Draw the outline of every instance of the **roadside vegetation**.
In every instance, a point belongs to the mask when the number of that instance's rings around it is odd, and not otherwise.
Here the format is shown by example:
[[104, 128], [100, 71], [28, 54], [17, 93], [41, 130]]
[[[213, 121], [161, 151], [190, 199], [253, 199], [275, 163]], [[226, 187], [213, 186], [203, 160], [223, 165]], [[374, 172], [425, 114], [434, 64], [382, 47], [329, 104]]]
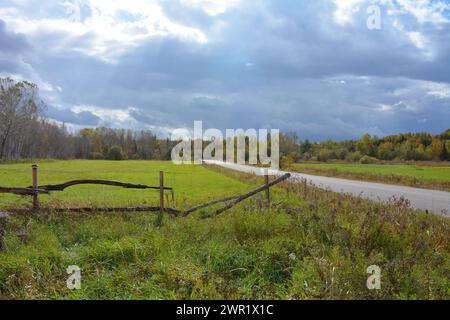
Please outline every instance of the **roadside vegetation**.
[[450, 129], [449, 129], [437, 135], [422, 132], [416, 133], [403, 133], [382, 137], [372, 136], [366, 133], [361, 139], [338, 141], [329, 140], [318, 142], [310, 142], [308, 139], [303, 141], [298, 138], [297, 134], [293, 133], [282, 134], [280, 138], [280, 151], [283, 156], [283, 162], [288, 164], [303, 161], [313, 161], [326, 162], [335, 160], [366, 164], [374, 164], [381, 161], [393, 161], [397, 163], [407, 161], [450, 161]]
[[[450, 224], [448, 218], [410, 209], [405, 199], [392, 199], [391, 204], [380, 204], [362, 199], [320, 190], [305, 183], [297, 184], [285, 183], [271, 191], [273, 203], [269, 209], [262, 198], [256, 197], [218, 216], [206, 218], [214, 209], [201, 211], [187, 218], [165, 216], [161, 224], [155, 224], [156, 215], [142, 213], [86, 214], [44, 214], [10, 217], [5, 233], [5, 250], [0, 253], [0, 297], [8, 299], [313, 299], [450, 299], [448, 284], [450, 265], [450, 249], [449, 244]], [[104, 171], [93, 162], [53, 162], [42, 166], [42, 178], [54, 183], [74, 176], [75, 171], [84, 176], [89, 175], [151, 183], [155, 172], [163, 167], [167, 171], [177, 195], [177, 205], [182, 209], [192, 203], [240, 193], [263, 183], [261, 178], [212, 167], [177, 167], [169, 163], [142, 162], [134, 166], [125, 162], [103, 163]], [[105, 191], [109, 201], [141, 201], [141, 196], [134, 197], [126, 190], [119, 190], [113, 195], [102, 189], [85, 190], [78, 186], [72, 195], [54, 194], [63, 202], [78, 205], [80, 200], [75, 191], [95, 202], [103, 199]], [[0, 166], [1, 182], [24, 183], [28, 181], [29, 165], [15, 165], [11, 167]], [[82, 268], [82, 290], [69, 291], [66, 287], [66, 268], [72, 264]], [[382, 269], [381, 290], [367, 290], [367, 267], [377, 265]], [[9, 200], [0, 204], [2, 209], [11, 204]]]
[[298, 172], [309, 174], [358, 180], [410, 186], [418, 188], [435, 189], [446, 191], [450, 191], [450, 164], [446, 163], [420, 164], [364, 164], [340, 163], [296, 163], [289, 166], [289, 169]]

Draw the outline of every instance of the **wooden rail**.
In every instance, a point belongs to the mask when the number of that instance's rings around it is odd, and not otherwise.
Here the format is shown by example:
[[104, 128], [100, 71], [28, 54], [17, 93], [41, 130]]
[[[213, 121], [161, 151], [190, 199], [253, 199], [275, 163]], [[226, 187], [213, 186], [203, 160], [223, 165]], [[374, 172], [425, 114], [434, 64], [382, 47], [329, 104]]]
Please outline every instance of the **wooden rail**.
[[[32, 204], [34, 210], [39, 209], [39, 200], [38, 198], [39, 194], [49, 194], [54, 191], [63, 191], [68, 188], [79, 185], [102, 185], [126, 188], [129, 189], [139, 189], [143, 190], [145, 189], [158, 190], [160, 193], [160, 201], [159, 210], [162, 214], [165, 211], [177, 212], [173, 209], [165, 208], [164, 201], [164, 191], [171, 191], [172, 201], [172, 205], [174, 205], [174, 188], [164, 186], [164, 172], [160, 172], [160, 186], [152, 186], [119, 182], [106, 180], [76, 180], [70, 181], [60, 184], [38, 186], [38, 165], [32, 165], [32, 181], [33, 185], [25, 188], [15, 187], [0, 187], [0, 193], [7, 193], [25, 196], [32, 196]], [[121, 208], [105, 208], [103, 209], [97, 209], [97, 211], [113, 211], [111, 210], [121, 211]], [[82, 208], [78, 209], [72, 209], [67, 211], [74, 211], [79, 210], [85, 212], [90, 210], [87, 208]], [[152, 206], [145, 211], [154, 211]], [[143, 211], [141, 207], [134, 211]], [[128, 208], [123, 208], [127, 211], [133, 211]]]
[[[0, 187], [0, 193], [9, 193], [21, 195], [33, 196], [33, 210], [36, 212], [44, 211], [57, 212], [158, 212], [162, 213], [165, 212], [186, 217], [199, 210], [221, 203], [226, 203], [223, 207], [215, 211], [214, 215], [218, 215], [232, 208], [241, 202], [262, 192], [265, 192], [268, 204], [270, 207], [270, 188], [292, 177], [289, 173], [283, 175], [272, 181], [269, 181], [269, 177], [265, 176], [264, 185], [245, 194], [225, 198], [216, 200], [203, 204], [182, 212], [174, 208], [166, 208], [164, 201], [164, 191], [171, 191], [172, 199], [172, 206], [174, 206], [174, 192], [173, 188], [164, 186], [164, 172], [161, 171], [159, 175], [160, 186], [156, 187], [138, 184], [134, 184], [103, 180], [76, 180], [67, 182], [62, 184], [37, 186], [37, 166], [33, 165], [32, 177], [34, 186], [26, 188], [16, 188]], [[159, 190], [160, 194], [160, 203], [159, 207], [139, 207], [117, 208], [97, 208], [93, 207], [85, 208], [39, 208], [38, 194], [48, 194], [53, 191], [63, 191], [70, 187], [83, 184], [103, 185], [134, 189], [148, 189]], [[14, 213], [23, 213], [30, 212], [30, 209], [15, 209]]]
[[7, 187], [0, 187], [0, 193], [8, 193], [18, 195], [31, 196], [35, 194], [37, 192], [36, 191], [43, 194], [49, 194], [49, 190], [39, 189], [36, 190], [30, 187], [31, 188], [27, 188]]
[[[160, 212], [160, 207], [145, 207], [118, 207], [98, 208], [94, 207], [66, 208], [59, 208], [41, 207], [37, 209], [33, 210], [27, 209], [8, 209], [9, 213], [22, 215], [25, 214], [29, 214], [30, 212], [34, 212], [41, 213], [39, 212], [62, 213], [68, 213], [66, 212], [75, 213], [92, 213], [99, 212], [103, 213], [126, 212]], [[181, 213], [180, 211], [172, 208], [165, 208], [164, 211], [168, 213], [173, 215], [177, 215]]]
[[[265, 183], [264, 185], [249, 192], [245, 194], [212, 201], [195, 207], [184, 212], [182, 215], [186, 217], [192, 213], [204, 208], [212, 206], [219, 203], [227, 203], [225, 206], [215, 211], [214, 215], [218, 215], [230, 209], [238, 204], [243, 201], [254, 196], [259, 193], [266, 191], [266, 196], [270, 197], [267, 192], [270, 188], [274, 186], [283, 182], [291, 177], [291, 174], [287, 173], [270, 182], [268, 178], [265, 178]], [[270, 198], [267, 199], [270, 201]]]
[[[75, 181], [70, 181], [62, 184], [38, 186], [38, 190], [44, 190], [48, 192], [53, 191], [63, 191], [68, 188], [73, 186], [89, 184], [92, 185], [103, 185], [119, 187], [131, 189], [147, 189], [160, 190], [160, 187], [156, 187], [138, 184], [134, 184], [118, 182], [114, 181], [102, 180], [73, 180]], [[163, 187], [163, 190], [167, 191], [171, 191], [174, 189], [170, 187]], [[28, 187], [31, 188], [33, 187]]]

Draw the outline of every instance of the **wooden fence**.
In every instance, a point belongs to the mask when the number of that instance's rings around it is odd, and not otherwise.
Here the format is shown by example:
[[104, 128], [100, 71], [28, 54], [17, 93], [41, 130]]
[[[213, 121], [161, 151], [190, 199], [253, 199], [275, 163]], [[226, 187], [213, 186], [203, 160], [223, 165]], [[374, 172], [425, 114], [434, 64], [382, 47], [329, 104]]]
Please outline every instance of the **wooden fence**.
[[[213, 206], [222, 203], [226, 204], [222, 207], [214, 212], [215, 215], [223, 213], [241, 202], [262, 192], [265, 192], [266, 200], [269, 206], [271, 202], [270, 197], [270, 188], [292, 177], [289, 173], [283, 175], [270, 182], [269, 176], [265, 175], [265, 181], [264, 185], [245, 194], [233, 196], [216, 200], [196, 206], [190, 209], [183, 211], [175, 209], [174, 190], [172, 187], [168, 187], [164, 185], [164, 173], [162, 170], [159, 175], [159, 186], [151, 186], [104, 180], [75, 180], [59, 184], [38, 186], [38, 165], [32, 165], [32, 186], [23, 188], [17, 187], [0, 187], [0, 193], [9, 193], [19, 195], [32, 197], [32, 210], [39, 211], [47, 210], [55, 212], [114, 212], [118, 211], [133, 212], [153, 212], [158, 211], [162, 214], [165, 212], [176, 215], [181, 214], [185, 217], [199, 210]], [[63, 191], [70, 187], [78, 185], [102, 185], [126, 188], [129, 189], [143, 189], [159, 190], [159, 207], [138, 207], [116, 208], [41, 208], [39, 201], [39, 194], [48, 194], [55, 191]], [[165, 197], [165, 191], [170, 191], [172, 199], [172, 208], [166, 207], [164, 199]], [[31, 211], [28, 209], [14, 209], [9, 212], [25, 213]]]
[[[159, 186], [150, 186], [138, 184], [124, 183], [115, 181], [103, 180], [75, 180], [59, 184], [38, 186], [38, 165], [32, 165], [32, 186], [22, 188], [18, 187], [0, 187], [0, 193], [7, 193], [25, 196], [32, 196], [32, 207], [34, 210], [45, 209], [40, 207], [39, 200], [39, 194], [50, 194], [50, 192], [59, 191], [63, 191], [70, 187], [81, 185], [102, 185], [126, 188], [129, 189], [145, 189], [158, 190], [160, 194], [159, 200], [160, 202], [158, 207], [136, 207], [136, 211], [144, 211], [144, 209], [149, 209], [146, 211], [155, 211], [156, 208], [162, 213], [168, 209], [167, 211], [173, 211], [173, 208], [166, 208], [164, 199], [165, 191], [170, 191], [172, 199], [172, 206], [174, 206], [174, 189], [171, 187], [164, 186], [164, 172], [160, 171], [159, 178], [160, 181]], [[74, 209], [64, 209], [67, 211], [90, 211], [95, 209], [88, 210], [89, 208], [80, 209], [79, 207]], [[100, 211], [104, 210], [105, 211], [113, 209], [111, 208], [96, 208], [95, 210]], [[123, 208], [131, 212], [133, 208]]]
[[[32, 209], [9, 209], [7, 214], [0, 212], [0, 252], [4, 247], [4, 237], [10, 214], [27, 214], [31, 212], [51, 211], [52, 212], [78, 212], [82, 213], [97, 212], [104, 212], [108, 213], [121, 212], [160, 212], [161, 217], [164, 212], [174, 215], [186, 217], [199, 210], [219, 204], [224, 203], [223, 207], [215, 211], [212, 215], [218, 215], [230, 209], [243, 201], [252, 197], [261, 192], [265, 192], [267, 202], [270, 206], [270, 188], [290, 178], [291, 174], [285, 174], [272, 181], [266, 175], [264, 185], [245, 194], [220, 199], [196, 206], [186, 211], [181, 211], [174, 208], [174, 191], [172, 187], [166, 187], [164, 184], [164, 172], [160, 171], [158, 187], [103, 180], [77, 180], [55, 185], [38, 186], [38, 165], [32, 165], [32, 186], [24, 188], [10, 187], [0, 187], [0, 193], [8, 193], [32, 197]], [[159, 207], [139, 207], [117, 208], [95, 208], [91, 207], [85, 208], [42, 208], [39, 203], [39, 194], [48, 194], [55, 191], [63, 191], [70, 187], [84, 184], [112, 186], [133, 189], [148, 189], [159, 190]], [[172, 196], [172, 208], [166, 208], [164, 201], [165, 191], [170, 191]]]

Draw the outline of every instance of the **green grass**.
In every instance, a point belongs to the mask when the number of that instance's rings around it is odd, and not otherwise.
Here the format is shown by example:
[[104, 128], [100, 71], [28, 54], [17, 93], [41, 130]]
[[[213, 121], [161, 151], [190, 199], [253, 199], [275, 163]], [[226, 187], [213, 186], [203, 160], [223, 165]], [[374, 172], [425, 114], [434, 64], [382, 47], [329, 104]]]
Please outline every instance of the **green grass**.
[[[188, 218], [164, 216], [162, 224], [155, 228], [156, 215], [143, 213], [85, 214], [46, 214], [12, 216], [5, 231], [5, 251], [0, 253], [0, 298], [13, 299], [383, 299], [450, 299], [448, 284], [450, 265], [450, 249], [448, 239], [450, 224], [448, 218], [409, 209], [401, 199], [387, 205], [320, 190], [306, 184], [285, 184], [270, 191], [274, 202], [270, 209], [262, 206], [258, 196], [217, 217], [203, 219], [208, 210], [194, 214]], [[125, 175], [135, 183], [157, 182], [157, 171], [162, 168], [173, 174], [172, 182], [180, 194], [189, 198], [188, 202], [197, 203], [203, 200], [241, 192], [262, 183], [262, 179], [221, 169], [198, 167], [176, 167], [169, 163], [135, 162], [106, 163], [74, 162], [55, 162], [42, 165], [52, 182], [62, 182], [77, 172], [78, 178], [88, 176], [124, 180]], [[66, 268], [72, 264], [82, 268], [82, 290], [71, 291], [66, 288]], [[382, 289], [371, 291], [366, 288], [367, 267], [375, 264], [382, 268]], [[79, 199], [76, 192], [72, 195], [58, 195], [74, 205]], [[28, 176], [30, 166], [26, 166], [12, 167]], [[79, 189], [95, 199], [97, 190]], [[122, 200], [140, 200], [117, 191]], [[9, 179], [18, 179], [19, 175], [10, 169]], [[61, 168], [66, 168], [65, 177], [56, 177]], [[105, 166], [118, 171], [109, 174]]]
[[[154, 186], [159, 186], [159, 171], [165, 171], [165, 185], [175, 188], [176, 207], [183, 207], [219, 197], [240, 193], [249, 188], [245, 182], [237, 182], [221, 175], [207, 170], [201, 166], [177, 166], [169, 162], [145, 161], [82, 161], [58, 161], [42, 162], [39, 166], [39, 185], [56, 184], [79, 179], [100, 179]], [[100, 206], [159, 205], [159, 194], [157, 190], [141, 190], [102, 186], [83, 185], [69, 188], [62, 192], [54, 192], [50, 195], [40, 195], [41, 204], [81, 206], [91, 205]], [[8, 164], [0, 165], [0, 186], [7, 187], [26, 187], [31, 185], [31, 164], [26, 162], [21, 164]], [[0, 199], [0, 209], [10, 206], [22, 206], [30, 204], [30, 198], [1, 194]]]
[[354, 164], [330, 164], [326, 163], [322, 164], [314, 163], [302, 163], [293, 165], [298, 168], [308, 168], [331, 169], [335, 169], [341, 171], [360, 173], [371, 173], [383, 175], [393, 175], [391, 174], [427, 179], [432, 179], [440, 181], [450, 181], [450, 166], [431, 166], [409, 165], [396, 165]]
[[438, 189], [450, 191], [450, 165], [421, 165], [393, 164], [356, 164], [334, 163], [299, 163], [292, 165], [293, 170], [306, 173], [327, 175], [352, 179], [366, 180], [405, 185], [427, 188]]

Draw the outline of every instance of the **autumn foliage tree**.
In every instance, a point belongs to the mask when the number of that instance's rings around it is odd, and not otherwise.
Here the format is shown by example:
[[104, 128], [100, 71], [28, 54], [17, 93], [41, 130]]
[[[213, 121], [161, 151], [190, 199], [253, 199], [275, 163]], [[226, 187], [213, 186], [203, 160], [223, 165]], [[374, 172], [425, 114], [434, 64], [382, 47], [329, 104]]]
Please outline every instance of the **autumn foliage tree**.
[[38, 118], [42, 109], [39, 103], [37, 86], [31, 83], [25, 81], [21, 82], [16, 82], [8, 78], [6, 79], [0, 79], [0, 159], [12, 159], [18, 157], [20, 153], [21, 147], [26, 142], [27, 134], [32, 130], [31, 123]]

